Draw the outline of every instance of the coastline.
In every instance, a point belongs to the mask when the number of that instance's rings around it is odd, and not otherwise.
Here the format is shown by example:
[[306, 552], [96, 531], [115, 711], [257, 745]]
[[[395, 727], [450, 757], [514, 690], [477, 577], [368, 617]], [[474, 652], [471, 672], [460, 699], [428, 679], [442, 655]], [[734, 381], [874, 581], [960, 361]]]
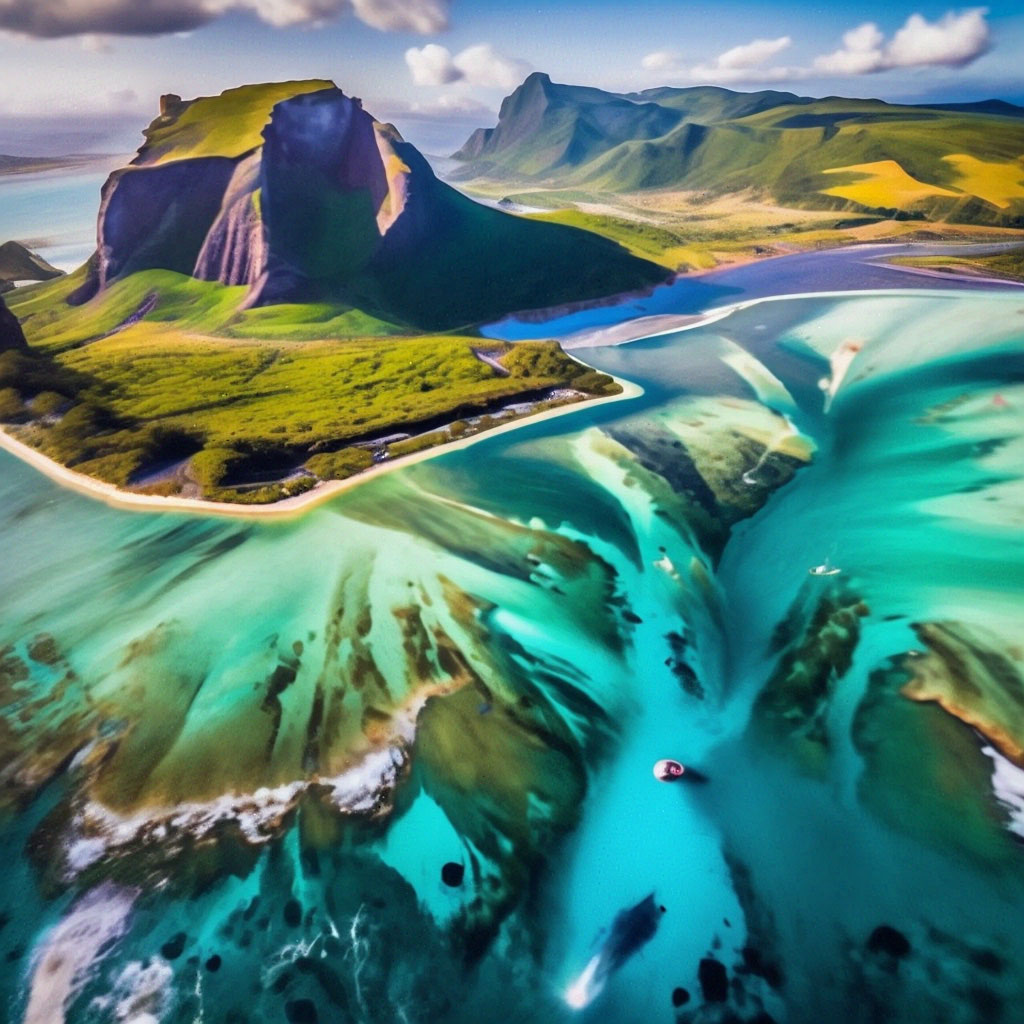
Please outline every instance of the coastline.
[[[62, 486], [115, 507], [136, 511], [176, 512], [257, 520], [292, 518], [374, 478], [454, 450], [460, 450], [493, 436], [566, 415], [581, 408], [640, 397], [644, 390], [636, 383], [615, 377], [623, 392], [617, 395], [594, 398], [523, 417], [476, 434], [379, 464], [346, 480], [326, 481], [301, 494], [266, 505], [245, 505], [171, 496], [148, 495], [130, 492], [63, 466], [0, 428], [0, 447]], [[583, 362], [572, 353], [580, 349], [623, 345], [704, 327], [761, 303], [802, 299], [829, 299], [874, 296], [950, 296], [958, 293], [943, 289], [874, 289], [850, 289], [760, 296], [712, 308], [696, 314], [660, 314], [637, 318], [605, 327], [577, 332], [559, 339], [564, 350], [579, 362]], [[952, 276], [978, 283], [977, 275], [937, 273], [878, 260], [890, 269], [949, 280]], [[1021, 282], [987, 277], [984, 281], [998, 287], [1024, 287]], [[762, 259], [779, 258], [779, 254]]]
[[[954, 289], [900, 288], [876, 288], [872, 289], [847, 289], [760, 296], [709, 309], [699, 314], [661, 314], [638, 318], [613, 325], [568, 335], [560, 339], [563, 348], [568, 352], [589, 348], [617, 346], [700, 328], [724, 319], [736, 312], [769, 302], [809, 299], [832, 299], [850, 297], [885, 296], [911, 297], [915, 296], [950, 297], [961, 294]], [[1024, 287], [1024, 283], [992, 278], [985, 278], [993, 286]], [[968, 275], [955, 275], [976, 284], [981, 278]], [[947, 280], [954, 275], [940, 274], [934, 276]], [[885, 264], [897, 270], [917, 270]]]
[[633, 399], [643, 395], [643, 388], [633, 382], [615, 377], [622, 390], [619, 394], [589, 399], [526, 416], [467, 437], [382, 463], [344, 480], [327, 481], [302, 494], [266, 505], [244, 505], [170, 496], [148, 495], [131, 492], [66, 467], [0, 429], [0, 448], [19, 459], [61, 486], [114, 507], [139, 512], [160, 512], [183, 513], [258, 520], [296, 518], [312, 508], [327, 502], [344, 492], [378, 477], [451, 451], [464, 449], [489, 438], [595, 406]]

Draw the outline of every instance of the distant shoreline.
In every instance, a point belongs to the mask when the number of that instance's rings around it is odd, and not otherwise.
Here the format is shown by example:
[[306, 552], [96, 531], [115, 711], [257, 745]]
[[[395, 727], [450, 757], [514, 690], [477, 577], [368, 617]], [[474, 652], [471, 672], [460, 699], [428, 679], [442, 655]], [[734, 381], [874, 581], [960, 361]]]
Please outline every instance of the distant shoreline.
[[292, 519], [344, 492], [378, 477], [451, 451], [464, 449], [489, 438], [595, 406], [641, 397], [645, 392], [638, 384], [619, 378], [613, 378], [622, 389], [619, 394], [589, 399], [527, 415], [476, 434], [378, 464], [345, 480], [326, 481], [301, 494], [264, 505], [247, 505], [171, 496], [149, 495], [127, 491], [64, 466], [0, 428], [0, 447], [63, 487], [102, 501], [110, 506], [134, 511], [184, 513], [246, 519]]
[[[719, 321], [736, 312], [767, 302], [804, 299], [879, 296], [911, 296], [955, 297], [962, 293], [951, 289], [926, 289], [873, 288], [793, 293], [756, 297], [709, 309], [697, 314], [659, 314], [643, 317], [604, 327], [584, 330], [559, 339], [564, 350], [571, 352], [588, 348], [617, 346], [699, 328]], [[969, 273], [937, 272], [880, 261], [882, 265], [894, 270], [945, 280], [960, 278], [974, 283], [983, 282], [999, 287], [1024, 288], [1024, 283], [1002, 278], [982, 277]]]

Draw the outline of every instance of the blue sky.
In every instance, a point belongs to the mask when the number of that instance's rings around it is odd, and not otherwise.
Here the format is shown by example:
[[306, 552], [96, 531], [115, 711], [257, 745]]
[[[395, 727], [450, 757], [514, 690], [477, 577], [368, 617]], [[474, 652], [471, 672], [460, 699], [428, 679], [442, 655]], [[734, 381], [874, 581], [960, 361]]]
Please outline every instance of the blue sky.
[[1024, 81], [1018, 55], [1024, 53], [1024, 9], [1019, 2], [996, 1], [985, 7], [952, 7], [943, 3], [859, 2], [839, 5], [791, 0], [770, 3], [589, 0], [385, 0], [0, 0], [0, 152], [30, 149], [47, 124], [77, 135], [82, 148], [95, 148], [103, 131], [127, 145], [154, 112], [160, 93], [207, 94], [250, 81], [319, 76], [332, 78], [347, 92], [362, 96], [373, 114], [396, 121], [408, 135], [446, 145], [437, 125], [448, 125], [453, 139], [469, 124], [490, 124], [500, 99], [531, 70], [547, 71], [554, 79], [624, 91], [660, 85], [719, 84], [742, 90], [770, 87], [817, 95], [836, 94], [912, 101], [1002, 98], [1024, 102]]

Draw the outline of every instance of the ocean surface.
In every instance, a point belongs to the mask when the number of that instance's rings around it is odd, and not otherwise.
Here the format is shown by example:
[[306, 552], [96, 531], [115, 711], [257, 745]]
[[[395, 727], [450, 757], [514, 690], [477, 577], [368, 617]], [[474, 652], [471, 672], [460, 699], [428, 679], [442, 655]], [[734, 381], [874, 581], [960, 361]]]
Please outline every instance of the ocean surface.
[[[708, 326], [585, 354], [597, 367], [642, 385], [642, 396], [535, 424], [376, 479], [288, 523], [124, 511], [67, 491], [0, 452], [0, 847], [7, 872], [0, 894], [0, 990], [7, 1019], [35, 1024], [111, 1022], [622, 1022], [1015, 1022], [1024, 993], [1024, 776], [1020, 764], [1024, 605], [1024, 293], [992, 288], [899, 291], [759, 303]], [[676, 758], [705, 779], [660, 783], [651, 771], [658, 758]]]
[[[64, 489], [0, 452], [0, 921], [0, 1019], [34, 1024], [338, 1022], [680, 1024], [1016, 1022], [1024, 994], [1024, 601], [1024, 290], [904, 274], [876, 260], [904, 249], [878, 247], [789, 257], [685, 280], [628, 303], [492, 326], [495, 337], [561, 336], [653, 313], [688, 313], [759, 296], [850, 291], [759, 303], [702, 327], [583, 353], [592, 364], [642, 386], [642, 396], [536, 423], [376, 479], [287, 523], [118, 510]], [[42, 254], [68, 270], [88, 256], [101, 172], [0, 181], [0, 238], [43, 239]], [[688, 766], [682, 782], [658, 782], [651, 768], [664, 757]]]
[[82, 265], [96, 248], [96, 213], [99, 207], [100, 191], [109, 171], [126, 161], [115, 158], [97, 158], [96, 163], [84, 167], [27, 174], [0, 175], [0, 243], [10, 240], [20, 241], [59, 269], [69, 272]]

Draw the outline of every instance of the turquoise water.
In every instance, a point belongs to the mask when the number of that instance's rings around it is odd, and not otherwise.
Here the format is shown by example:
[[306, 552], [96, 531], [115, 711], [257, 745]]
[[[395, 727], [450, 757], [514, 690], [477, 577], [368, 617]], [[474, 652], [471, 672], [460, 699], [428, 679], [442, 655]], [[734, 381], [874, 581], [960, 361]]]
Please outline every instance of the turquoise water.
[[[0, 988], [12, 1021], [452, 1021], [634, 1022], [1015, 1021], [1024, 989], [1023, 772], [1011, 762], [1024, 713], [1021, 592], [1024, 581], [1024, 300], [1014, 291], [927, 291], [764, 302], [703, 328], [586, 353], [597, 367], [642, 384], [644, 396], [537, 423], [374, 480], [288, 523], [120, 511], [59, 488], [7, 455], [0, 456], [2, 843], [9, 880], [0, 901]], [[636, 949], [608, 972], [617, 916], [653, 894], [658, 913]], [[650, 770], [664, 756], [701, 770], [707, 782], [661, 784]], [[441, 881], [446, 862], [465, 867], [460, 885]]]
[[82, 265], [96, 248], [96, 218], [101, 188], [110, 170], [122, 162], [106, 158], [91, 166], [31, 174], [0, 176], [0, 241], [19, 240], [59, 269], [69, 272]]

